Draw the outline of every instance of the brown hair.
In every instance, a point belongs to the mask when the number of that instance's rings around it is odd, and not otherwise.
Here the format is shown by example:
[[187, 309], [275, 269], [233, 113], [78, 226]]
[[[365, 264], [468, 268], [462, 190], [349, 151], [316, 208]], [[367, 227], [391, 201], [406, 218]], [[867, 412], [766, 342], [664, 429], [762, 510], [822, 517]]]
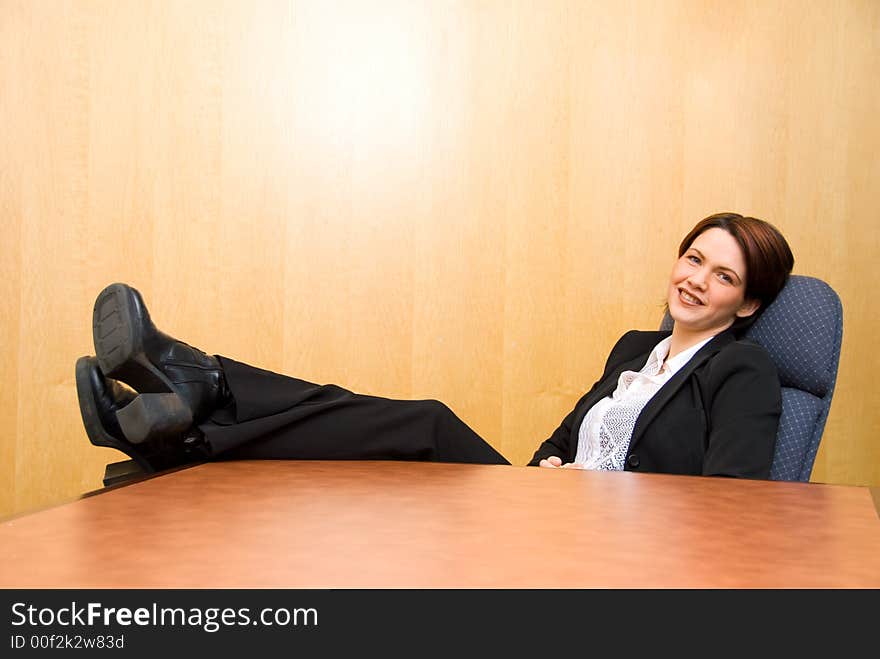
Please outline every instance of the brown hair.
[[745, 288], [745, 299], [758, 301], [761, 305], [754, 314], [745, 318], [737, 318], [732, 326], [734, 330], [743, 331], [753, 323], [757, 318], [773, 301], [784, 286], [794, 265], [794, 258], [788, 243], [776, 227], [766, 221], [752, 217], [745, 217], [736, 213], [724, 212], [711, 215], [702, 220], [685, 236], [679, 247], [679, 258], [683, 255], [699, 235], [712, 228], [720, 228], [731, 234], [740, 246], [746, 263]]

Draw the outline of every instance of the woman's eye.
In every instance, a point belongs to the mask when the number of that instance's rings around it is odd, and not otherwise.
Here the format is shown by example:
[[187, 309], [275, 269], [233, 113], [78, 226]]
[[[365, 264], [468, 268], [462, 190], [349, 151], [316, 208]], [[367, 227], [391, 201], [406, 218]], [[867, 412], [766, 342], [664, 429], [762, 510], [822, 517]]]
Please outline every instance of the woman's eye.
[[733, 281], [732, 279], [728, 274], [724, 273], [719, 273], [719, 275], [720, 279], [726, 283], [731, 283], [732, 285]]
[[693, 263], [698, 264], [700, 263], [700, 258], [694, 255], [690, 255], [686, 258]]

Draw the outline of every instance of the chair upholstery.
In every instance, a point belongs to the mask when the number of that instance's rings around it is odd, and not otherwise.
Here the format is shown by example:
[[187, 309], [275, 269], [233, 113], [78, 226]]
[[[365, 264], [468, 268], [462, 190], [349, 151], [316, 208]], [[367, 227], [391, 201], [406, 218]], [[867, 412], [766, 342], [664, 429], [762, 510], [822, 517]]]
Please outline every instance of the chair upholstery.
[[[842, 307], [839, 297], [831, 287], [820, 279], [793, 274], [780, 294], [746, 333], [746, 337], [763, 346], [771, 356], [778, 370], [782, 389], [782, 411], [771, 473], [771, 480], [802, 481], [809, 480], [829, 411], [837, 376], [842, 338]], [[672, 321], [667, 312], [660, 329], [671, 329]]]

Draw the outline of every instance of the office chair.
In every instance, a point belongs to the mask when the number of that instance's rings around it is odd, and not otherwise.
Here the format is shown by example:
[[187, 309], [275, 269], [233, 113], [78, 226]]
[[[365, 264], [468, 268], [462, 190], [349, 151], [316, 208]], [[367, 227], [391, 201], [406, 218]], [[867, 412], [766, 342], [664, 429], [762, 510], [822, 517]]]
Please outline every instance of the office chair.
[[[791, 275], [786, 285], [774, 301], [747, 332], [746, 337], [766, 348], [777, 368], [782, 389], [782, 411], [770, 478], [774, 480], [805, 482], [809, 480], [830, 407], [838, 370], [842, 338], [842, 304], [836, 292], [824, 281], [809, 276]], [[667, 312], [661, 324], [661, 329], [672, 329], [672, 321]]]

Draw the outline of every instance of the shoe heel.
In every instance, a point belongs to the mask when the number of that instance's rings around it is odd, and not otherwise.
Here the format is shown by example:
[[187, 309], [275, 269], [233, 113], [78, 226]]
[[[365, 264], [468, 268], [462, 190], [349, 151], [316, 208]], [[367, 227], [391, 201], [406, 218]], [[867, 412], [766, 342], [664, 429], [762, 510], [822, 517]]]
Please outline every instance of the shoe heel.
[[141, 393], [130, 403], [116, 412], [116, 417], [127, 440], [133, 444], [140, 444], [155, 438], [167, 436], [184, 432], [191, 427], [193, 420], [190, 409], [176, 393]]
[[109, 372], [105, 372], [105, 376], [124, 382], [141, 394], [154, 394], [158, 395], [165, 394], [176, 396], [174, 384], [156, 367], [152, 364], [144, 354], [140, 353], [131, 357], [125, 362]]

